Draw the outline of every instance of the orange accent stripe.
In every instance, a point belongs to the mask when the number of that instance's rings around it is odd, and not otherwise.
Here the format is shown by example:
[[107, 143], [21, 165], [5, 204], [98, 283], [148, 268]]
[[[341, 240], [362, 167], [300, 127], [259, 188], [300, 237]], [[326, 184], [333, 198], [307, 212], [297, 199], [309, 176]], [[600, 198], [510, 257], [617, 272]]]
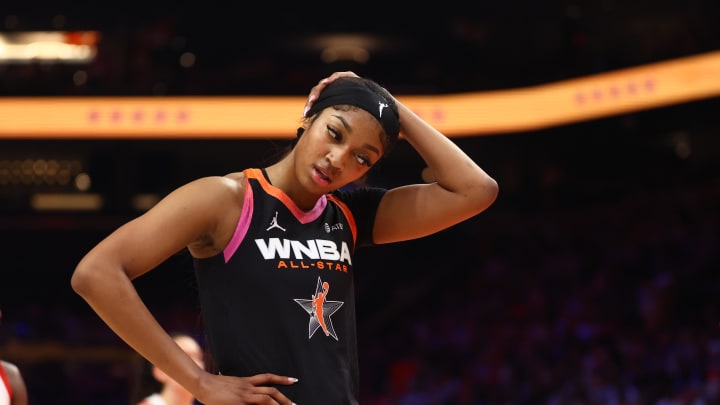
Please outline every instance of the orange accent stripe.
[[[245, 169], [246, 174], [250, 177], [257, 179], [265, 191], [282, 201], [291, 211], [298, 218], [303, 218], [307, 214], [299, 209], [295, 203], [284, 193], [278, 188], [269, 183], [260, 169], [255, 168]], [[357, 228], [354, 217], [347, 205], [332, 194], [326, 194], [326, 198], [337, 205], [341, 210], [348, 221], [354, 242], [356, 243], [357, 239]]]
[[348, 221], [352, 234], [354, 243], [357, 243], [357, 228], [355, 220], [348, 206], [342, 201], [332, 194], [328, 194], [327, 199], [331, 202], [335, 203], [341, 210], [345, 216]]
[[245, 170], [258, 181], [266, 193], [275, 197], [286, 205], [296, 217], [300, 218], [305, 214], [302, 210], [298, 208], [296, 204], [281, 190], [270, 183], [267, 180], [260, 169], [253, 168]]
[[272, 185], [265, 177], [260, 169], [252, 168], [245, 171], [249, 177], [257, 179], [264, 191], [268, 194], [273, 196], [281, 201], [291, 212], [300, 223], [304, 224], [314, 220], [319, 216], [327, 203], [327, 200], [318, 200], [311, 211], [304, 211], [280, 189]]

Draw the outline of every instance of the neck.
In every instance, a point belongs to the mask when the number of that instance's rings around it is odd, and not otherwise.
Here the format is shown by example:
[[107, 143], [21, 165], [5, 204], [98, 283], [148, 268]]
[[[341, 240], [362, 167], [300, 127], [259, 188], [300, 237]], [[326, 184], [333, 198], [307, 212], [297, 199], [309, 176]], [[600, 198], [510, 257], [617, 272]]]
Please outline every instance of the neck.
[[266, 168], [266, 172], [269, 179], [272, 184], [287, 194], [300, 209], [305, 210], [309, 210], [313, 208], [322, 194], [313, 194], [307, 192], [298, 179], [294, 168], [293, 161], [289, 156]]

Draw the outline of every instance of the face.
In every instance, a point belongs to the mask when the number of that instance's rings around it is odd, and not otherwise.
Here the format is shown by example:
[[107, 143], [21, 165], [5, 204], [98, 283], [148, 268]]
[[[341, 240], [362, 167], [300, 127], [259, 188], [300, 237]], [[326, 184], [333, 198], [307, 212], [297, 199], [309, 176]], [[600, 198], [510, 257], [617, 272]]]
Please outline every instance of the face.
[[361, 178], [382, 156], [384, 149], [382, 141], [383, 129], [379, 122], [369, 113], [359, 108], [354, 107], [346, 111], [330, 107], [322, 111], [306, 130], [296, 146], [296, 169], [301, 182], [310, 189], [322, 193], [340, 188]]

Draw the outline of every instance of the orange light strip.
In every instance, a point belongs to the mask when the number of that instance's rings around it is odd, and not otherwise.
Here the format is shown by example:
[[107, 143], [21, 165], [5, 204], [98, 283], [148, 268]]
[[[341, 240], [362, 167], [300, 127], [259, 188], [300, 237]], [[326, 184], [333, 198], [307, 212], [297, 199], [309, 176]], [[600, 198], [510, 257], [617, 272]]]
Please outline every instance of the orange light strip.
[[[719, 51], [527, 88], [435, 96], [397, 96], [400, 100], [434, 126], [450, 137], [489, 135], [532, 130], [720, 96], [720, 55]], [[305, 98], [298, 96], [264, 96], [208, 97], [0, 97], [0, 138], [268, 138], [292, 138], [300, 121]]]

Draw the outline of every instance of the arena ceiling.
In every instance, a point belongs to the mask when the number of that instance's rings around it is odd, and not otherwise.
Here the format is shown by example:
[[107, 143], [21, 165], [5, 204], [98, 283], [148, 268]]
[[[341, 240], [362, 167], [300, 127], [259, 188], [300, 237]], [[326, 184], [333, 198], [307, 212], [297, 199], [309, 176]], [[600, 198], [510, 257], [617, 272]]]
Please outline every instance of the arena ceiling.
[[[509, 89], [537, 85], [712, 51], [720, 50], [720, 3], [712, 0], [671, 1], [529, 1], [442, 3], [444, 8], [382, 3], [305, 3], [297, 5], [198, 2], [136, 1], [108, 4], [86, 1], [66, 2], [10, 0], [0, 10], [0, 31], [95, 30], [101, 34], [96, 61], [81, 65], [0, 65], [0, 89], [5, 96], [304, 95], [319, 79], [335, 70], [351, 70], [379, 81], [396, 94], [438, 94]], [[160, 192], [198, 175], [222, 173], [268, 160], [281, 144], [262, 140], [237, 142], [206, 140], [180, 142], [48, 141], [4, 140], [0, 160], [41, 159], [59, 153], [70, 161], [81, 162], [96, 175], [91, 188], [105, 194], [111, 202], [106, 211], [132, 216], [129, 203], [137, 193]], [[688, 131], [712, 133], [712, 129], [696, 129], [718, 104], [711, 101], [675, 113], [663, 111], [643, 120], [667, 119], [643, 130], [650, 149], [677, 148]], [[4, 216], [32, 212], [28, 200], [41, 185], [22, 183], [3, 190]], [[405, 178], [401, 168], [418, 173], [416, 157], [400, 152], [395, 161], [397, 178]], [[714, 159], [706, 135], [694, 134], [706, 161]], [[490, 141], [465, 140], [477, 157], [483, 157]], [[3, 220], [6, 229], [23, 229], [32, 219]], [[568, 148], [565, 139], [536, 146], [556, 150]], [[604, 125], [630, 127], [635, 117], [623, 117]], [[193, 63], [185, 66], [180, 62], [184, 54], [193, 54]], [[83, 71], [87, 79], [78, 85], [76, 72]], [[33, 224], [42, 229], [65, 221]], [[501, 157], [502, 150], [487, 158]], [[701, 109], [703, 118], [692, 115]]]
[[[98, 68], [90, 71], [96, 86], [75, 90], [80, 94], [99, 92], [154, 94], [304, 94], [320, 77], [334, 70], [351, 69], [380, 81], [398, 93], [441, 93], [508, 88], [544, 83], [720, 49], [720, 3], [712, 0], [662, 1], [526, 1], [443, 3], [441, 7], [366, 2], [347, 4], [336, 3], [283, 6], [268, 4], [157, 1], [149, 2], [132, 1], [110, 4], [82, 1], [68, 3], [10, 0], [0, 9], [0, 30], [98, 30], [102, 36]], [[62, 86], [39, 88], [29, 80], [6, 87], [5, 93], [52, 93], [68, 89]], [[177, 60], [186, 52], [194, 53], [196, 62], [191, 69], [181, 67]], [[336, 59], [324, 54], [334, 46]], [[102, 83], [115, 80], [125, 86]]]

